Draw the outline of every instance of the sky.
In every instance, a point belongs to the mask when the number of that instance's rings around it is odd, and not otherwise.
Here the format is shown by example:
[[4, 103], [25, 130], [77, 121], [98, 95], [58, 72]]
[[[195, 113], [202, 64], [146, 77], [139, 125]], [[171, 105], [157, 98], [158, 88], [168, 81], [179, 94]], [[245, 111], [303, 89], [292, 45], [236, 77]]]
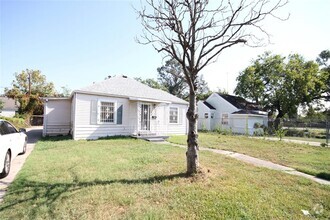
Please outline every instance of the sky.
[[[157, 68], [165, 64], [164, 54], [157, 53], [151, 45], [142, 45], [137, 43], [135, 39], [141, 34], [142, 27], [133, 6], [139, 8], [140, 1], [134, 0], [104, 0], [100, 1], [84, 0], [0, 0], [0, 95], [5, 87], [11, 87], [11, 83], [14, 78], [14, 74], [26, 69], [32, 69], [41, 70], [49, 82], [53, 82], [58, 90], [63, 86], [73, 90], [81, 88], [102, 80], [108, 75], [126, 75], [130, 77], [157, 78]], [[263, 52], [268, 51], [285, 56], [294, 53], [299, 53], [307, 60], [314, 60], [322, 50], [330, 49], [330, 17], [329, 13], [330, 5], [330, 0], [290, 0], [288, 4], [278, 12], [282, 16], [291, 15], [287, 21], [280, 21], [271, 17], [264, 23], [264, 27], [271, 36], [271, 44], [264, 47], [254, 48], [243, 46], [235, 46], [228, 49], [218, 57], [217, 61], [201, 71], [211, 90], [223, 89], [232, 94], [237, 84], [236, 79], [239, 73], [252, 63], [250, 62]]]

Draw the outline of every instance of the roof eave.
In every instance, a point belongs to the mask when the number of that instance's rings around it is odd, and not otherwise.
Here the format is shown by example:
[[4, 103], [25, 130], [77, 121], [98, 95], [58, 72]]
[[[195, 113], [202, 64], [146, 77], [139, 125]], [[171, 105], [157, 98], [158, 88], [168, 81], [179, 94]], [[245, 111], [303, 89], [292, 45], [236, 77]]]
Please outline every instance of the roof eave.
[[112, 97], [127, 98], [130, 100], [135, 101], [145, 101], [147, 100], [151, 102], [160, 103], [164, 103], [173, 104], [171, 103], [180, 104], [187, 104], [189, 103], [183, 100], [183, 102], [168, 101], [164, 100], [157, 99], [152, 99], [137, 97], [130, 96], [126, 96], [114, 94], [104, 93], [98, 92], [86, 91], [80, 90], [76, 90], [71, 94], [76, 93], [84, 94], [95, 95], [108, 96]]

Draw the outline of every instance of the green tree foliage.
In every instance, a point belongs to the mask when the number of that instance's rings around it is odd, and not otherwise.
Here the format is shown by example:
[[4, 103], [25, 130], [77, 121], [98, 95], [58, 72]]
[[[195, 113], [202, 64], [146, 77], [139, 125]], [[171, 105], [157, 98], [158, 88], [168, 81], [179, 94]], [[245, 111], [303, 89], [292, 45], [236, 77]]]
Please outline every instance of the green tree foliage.
[[20, 73], [15, 73], [15, 78], [12, 83], [12, 88], [5, 88], [5, 96], [16, 99], [20, 104], [19, 110], [19, 114], [27, 114], [28, 116], [34, 114], [43, 114], [43, 104], [39, 97], [53, 96], [55, 93], [55, 88], [52, 82], [48, 83], [46, 80], [46, 76], [41, 74], [41, 71], [37, 70], [32, 70], [26, 69], [24, 72], [24, 70]]
[[69, 97], [71, 93], [72, 92], [70, 88], [66, 86], [62, 86], [61, 89], [61, 90], [59, 93], [58, 91], [56, 95], [55, 93], [55, 96], [60, 97]]
[[156, 89], [160, 89], [166, 91], [166, 88], [162, 85], [156, 80], [151, 78], [143, 79], [139, 77], [135, 77], [137, 78], [133, 78], [136, 80], [146, 85], [147, 85], [152, 88]]
[[321, 98], [323, 98], [327, 101], [330, 101], [330, 64], [328, 63], [330, 59], [330, 50], [323, 50], [319, 55], [316, 61], [317, 61], [321, 68], [321, 71], [322, 77], [325, 83], [325, 87], [322, 95]]
[[322, 75], [319, 70], [319, 67], [317, 63], [313, 61], [305, 61], [303, 57], [297, 54], [289, 55], [287, 59], [279, 55], [273, 55], [268, 52], [266, 52], [255, 60], [253, 64], [240, 73], [237, 79], [238, 83], [235, 90], [235, 94], [254, 101], [271, 113], [277, 113], [277, 119], [281, 119], [286, 115], [289, 117], [294, 117], [297, 113], [297, 109], [299, 105], [308, 105], [320, 97], [320, 93], [324, 90], [325, 84]]
[[[166, 61], [164, 66], [157, 68], [158, 74], [158, 81], [161, 86], [164, 87], [166, 91], [178, 97], [183, 99], [188, 100], [189, 94], [189, 87], [186, 82], [182, 67], [178, 61], [174, 59], [169, 59], [171, 60]], [[196, 94], [197, 100], [205, 99], [205, 97], [208, 97], [211, 93], [207, 83], [204, 79], [203, 75], [199, 75], [197, 82], [197, 89]]]
[[[174, 59], [169, 59], [171, 60], [166, 61], [164, 66], [157, 68], [158, 75], [156, 80], [151, 78], [143, 79], [140, 77], [133, 78], [142, 83], [147, 85], [152, 88], [159, 89], [166, 91], [171, 94], [187, 101], [189, 97], [189, 88], [184, 78], [181, 65]], [[196, 94], [197, 100], [203, 100], [207, 98], [213, 92], [209, 88], [207, 83], [204, 79], [203, 74], [198, 77], [197, 89]]]
[[166, 61], [164, 66], [157, 68], [158, 74], [158, 81], [169, 93], [174, 95], [180, 98], [186, 99], [187, 97], [187, 92], [188, 86], [186, 82], [185, 81], [181, 64], [179, 64], [176, 60], [172, 59]]

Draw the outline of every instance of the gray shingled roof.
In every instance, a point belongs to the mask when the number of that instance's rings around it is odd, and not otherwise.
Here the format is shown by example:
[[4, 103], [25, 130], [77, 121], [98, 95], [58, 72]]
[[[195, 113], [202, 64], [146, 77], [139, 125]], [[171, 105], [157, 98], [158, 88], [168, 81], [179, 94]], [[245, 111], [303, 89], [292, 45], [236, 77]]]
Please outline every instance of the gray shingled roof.
[[213, 106], [206, 101], [205, 101], [202, 103], [210, 109], [215, 110], [216, 110]]
[[220, 96], [234, 106], [239, 109], [244, 110], [261, 110], [260, 105], [259, 107], [256, 103], [250, 102], [241, 97], [226, 94], [222, 94], [218, 93], [219, 97]]
[[181, 99], [162, 90], [152, 88], [133, 79], [127, 77], [119, 76], [115, 76], [117, 77], [112, 77], [101, 82], [95, 83], [93, 85], [85, 87], [75, 91], [76, 92], [81, 92], [93, 94], [107, 95], [123, 97], [132, 98], [139, 98], [169, 102], [181, 104], [187, 104], [189, 103]]

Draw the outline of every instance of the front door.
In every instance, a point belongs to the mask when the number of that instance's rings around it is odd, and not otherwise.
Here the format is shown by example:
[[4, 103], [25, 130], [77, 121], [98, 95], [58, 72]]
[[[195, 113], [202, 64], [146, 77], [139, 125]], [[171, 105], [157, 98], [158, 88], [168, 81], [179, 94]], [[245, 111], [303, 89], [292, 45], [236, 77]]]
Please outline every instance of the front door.
[[150, 129], [150, 105], [146, 104], [141, 104], [141, 127], [140, 129], [145, 131], [149, 131]]

